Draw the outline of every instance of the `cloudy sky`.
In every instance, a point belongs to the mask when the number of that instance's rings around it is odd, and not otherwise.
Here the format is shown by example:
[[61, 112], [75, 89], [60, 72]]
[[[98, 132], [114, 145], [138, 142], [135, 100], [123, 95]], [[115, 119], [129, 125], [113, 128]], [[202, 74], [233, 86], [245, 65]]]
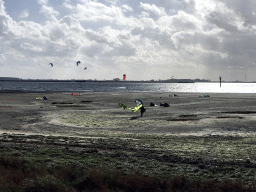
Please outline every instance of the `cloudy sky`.
[[[256, 26], [256, 0], [239, 0], [235, 1], [225, 0], [131, 0], [0, 0], [0, 76], [4, 76], [37, 79], [102, 79], [111, 80], [116, 77], [122, 79], [123, 74], [127, 74], [127, 80], [143, 80], [160, 79], [181, 78], [218, 80], [220, 75], [225, 80], [245, 80], [245, 74], [247, 81], [256, 81]], [[76, 61], [81, 61], [80, 65], [76, 67]], [[52, 68], [48, 63], [54, 63]]]

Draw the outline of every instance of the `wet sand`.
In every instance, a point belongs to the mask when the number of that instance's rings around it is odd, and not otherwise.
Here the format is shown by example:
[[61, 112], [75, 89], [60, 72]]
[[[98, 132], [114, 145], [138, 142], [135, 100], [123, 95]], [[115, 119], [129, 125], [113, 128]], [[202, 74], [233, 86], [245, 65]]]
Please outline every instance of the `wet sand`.
[[[169, 97], [172, 93], [155, 93], [141, 92], [133, 93], [113, 92], [109, 93], [103, 92], [92, 92], [84, 93], [80, 96], [65, 92], [45, 93], [0, 92], [0, 153], [9, 155], [25, 157], [49, 166], [66, 163], [71, 163], [77, 166], [86, 167], [93, 165], [104, 165], [121, 169], [125, 171], [137, 171], [146, 175], [154, 175], [164, 177], [180, 176], [185, 174], [187, 177], [203, 179], [211, 178], [222, 179], [230, 178], [240, 180], [241, 178], [247, 183], [253, 182], [256, 174], [256, 153], [255, 149], [256, 137], [255, 133], [256, 109], [255, 94], [174, 93], [179, 97]], [[124, 110], [118, 106], [119, 101], [131, 107], [135, 106], [135, 99], [141, 99], [146, 109], [144, 115], [140, 118], [140, 112], [133, 113], [128, 110]], [[39, 96], [46, 96], [50, 100], [35, 100]], [[164, 102], [169, 103], [171, 107], [162, 107], [158, 105]], [[151, 101], [159, 106], [149, 107]], [[198, 97], [203, 94], [210, 95], [210, 97]]]
[[[83, 135], [84, 132], [93, 131], [119, 132], [126, 133], [149, 134], [161, 134], [213, 135], [256, 134], [255, 128], [256, 114], [256, 102], [255, 98], [256, 94], [228, 94], [222, 93], [218, 94], [202, 93], [176, 93], [179, 97], [170, 97], [173, 93], [158, 93], [138, 92], [134, 93], [114, 92], [90, 92], [84, 93], [80, 96], [65, 92], [45, 93], [27, 93], [0, 93], [0, 133], [14, 133], [33, 134], [56, 135]], [[121, 102], [131, 107], [135, 106], [134, 99], [140, 99], [143, 101], [146, 111], [141, 119], [140, 112], [133, 113], [128, 110], [124, 110], [117, 105]], [[46, 96], [50, 100], [35, 100], [39, 96]], [[171, 107], [162, 107], [158, 105], [164, 102], [169, 103]], [[149, 107], [151, 101], [159, 106], [153, 107]], [[210, 95], [210, 97], [198, 97], [203, 94]]]

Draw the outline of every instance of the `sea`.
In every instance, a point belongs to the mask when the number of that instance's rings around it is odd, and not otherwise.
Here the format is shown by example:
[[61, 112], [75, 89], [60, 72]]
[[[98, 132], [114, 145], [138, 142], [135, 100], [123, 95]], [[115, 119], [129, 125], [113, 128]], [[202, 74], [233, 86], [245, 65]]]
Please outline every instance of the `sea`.
[[46, 91], [69, 92], [121, 92], [164, 92], [177, 93], [181, 92], [196, 93], [256, 93], [256, 83], [221, 83], [221, 88], [219, 83], [208, 82], [198, 83], [200, 82], [190, 83], [149, 83], [119, 82], [99, 82], [95, 81], [91, 82], [38, 82], [6, 81], [0, 81], [0, 91], [6, 91], [4, 90], [13, 91], [30, 91], [35, 92], [39, 91], [42, 92]]

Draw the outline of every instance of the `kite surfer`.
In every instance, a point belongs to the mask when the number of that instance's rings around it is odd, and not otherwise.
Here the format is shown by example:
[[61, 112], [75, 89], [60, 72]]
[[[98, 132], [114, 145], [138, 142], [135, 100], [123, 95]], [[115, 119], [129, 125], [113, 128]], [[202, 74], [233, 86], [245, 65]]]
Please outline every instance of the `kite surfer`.
[[119, 106], [125, 109], [129, 109], [133, 112], [137, 112], [140, 108], [141, 116], [142, 118], [143, 114], [146, 110], [143, 105], [142, 101], [138, 99], [135, 100], [136, 106], [133, 108], [127, 107], [125, 104], [121, 103], [119, 103]]

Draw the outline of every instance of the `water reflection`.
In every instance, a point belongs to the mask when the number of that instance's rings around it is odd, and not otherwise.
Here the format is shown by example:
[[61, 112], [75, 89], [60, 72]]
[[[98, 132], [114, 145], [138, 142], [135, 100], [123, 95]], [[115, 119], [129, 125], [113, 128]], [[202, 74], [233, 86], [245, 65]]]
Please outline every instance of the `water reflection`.
[[219, 83], [140, 83], [118, 82], [12, 82], [2, 81], [0, 84], [0, 90], [18, 90], [37, 91], [41, 90], [56, 91], [88, 91], [95, 92], [93, 91], [102, 92], [114, 92], [118, 91], [123, 92], [175, 92], [187, 92], [210, 93], [256, 93], [256, 83], [222, 83], [222, 86], [220, 87]]

